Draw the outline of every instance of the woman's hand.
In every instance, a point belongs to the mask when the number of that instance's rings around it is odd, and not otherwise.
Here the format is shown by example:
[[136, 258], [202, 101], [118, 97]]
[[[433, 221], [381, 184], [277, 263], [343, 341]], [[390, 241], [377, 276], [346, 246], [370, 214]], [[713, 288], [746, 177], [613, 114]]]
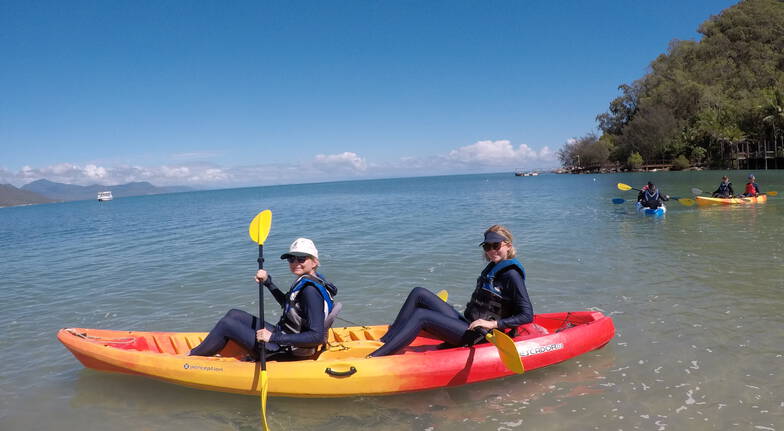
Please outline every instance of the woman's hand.
[[263, 269], [259, 269], [256, 274], [255, 277], [255, 281], [258, 283], [263, 283], [267, 281], [268, 275], [267, 271]]
[[269, 342], [270, 339], [272, 334], [270, 331], [265, 328], [261, 329], [256, 332], [256, 337], [257, 341], [262, 342]]
[[498, 328], [498, 322], [494, 320], [477, 319], [469, 325], [468, 330], [472, 330], [478, 327], [482, 327], [486, 328], [490, 330]]

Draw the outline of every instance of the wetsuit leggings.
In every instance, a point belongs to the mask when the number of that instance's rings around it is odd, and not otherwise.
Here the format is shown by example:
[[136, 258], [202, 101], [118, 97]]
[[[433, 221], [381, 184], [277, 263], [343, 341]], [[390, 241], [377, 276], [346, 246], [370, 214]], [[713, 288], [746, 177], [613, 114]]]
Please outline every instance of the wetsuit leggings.
[[[258, 349], [256, 338], [256, 332], [260, 327], [258, 318], [244, 311], [236, 309], [232, 309], [223, 316], [209, 333], [204, 341], [190, 351], [190, 355], [195, 356], [213, 356], [223, 349], [229, 340], [233, 340], [246, 349], [255, 357]], [[271, 351], [277, 351], [279, 347], [271, 343], [265, 343], [266, 350]], [[265, 322], [266, 329], [273, 331], [275, 326]]]
[[381, 339], [385, 344], [369, 356], [383, 356], [395, 353], [412, 342], [421, 330], [425, 330], [432, 335], [450, 344], [458, 346], [464, 343], [464, 337], [468, 328], [469, 324], [458, 311], [428, 290], [417, 286], [409, 294], [397, 317], [386, 333]]

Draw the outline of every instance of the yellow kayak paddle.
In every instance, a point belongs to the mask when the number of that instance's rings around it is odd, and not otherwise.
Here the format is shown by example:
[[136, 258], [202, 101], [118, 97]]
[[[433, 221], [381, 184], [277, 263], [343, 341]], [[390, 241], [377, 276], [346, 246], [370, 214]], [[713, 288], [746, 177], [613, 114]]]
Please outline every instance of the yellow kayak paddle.
[[[272, 214], [270, 210], [264, 210], [256, 215], [251, 222], [249, 226], [249, 234], [251, 238], [259, 247], [258, 268], [263, 270], [263, 245], [270, 231], [271, 225]], [[266, 404], [268, 393], [268, 380], [266, 366], [265, 343], [261, 341], [259, 350], [260, 358], [260, 382], [261, 388], [260, 392], [261, 414], [262, 424], [265, 431], [269, 430], [266, 414]], [[264, 320], [263, 283], [259, 282], [259, 320], [263, 328]]]

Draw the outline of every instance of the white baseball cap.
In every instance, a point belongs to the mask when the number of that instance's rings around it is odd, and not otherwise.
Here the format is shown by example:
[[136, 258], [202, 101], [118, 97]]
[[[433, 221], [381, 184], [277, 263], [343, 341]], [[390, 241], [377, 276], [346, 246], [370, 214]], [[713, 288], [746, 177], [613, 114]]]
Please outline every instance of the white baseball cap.
[[285, 259], [289, 256], [310, 256], [318, 259], [318, 252], [312, 240], [305, 238], [297, 238], [290, 246], [289, 251], [281, 255], [281, 259]]

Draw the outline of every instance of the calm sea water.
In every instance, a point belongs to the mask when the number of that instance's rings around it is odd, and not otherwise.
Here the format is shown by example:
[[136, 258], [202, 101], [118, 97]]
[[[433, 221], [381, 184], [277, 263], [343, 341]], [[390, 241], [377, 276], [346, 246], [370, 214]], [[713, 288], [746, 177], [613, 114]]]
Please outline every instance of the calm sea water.
[[[252, 397], [200, 391], [141, 378], [85, 370], [54, 337], [58, 328], [73, 326], [118, 329], [191, 331], [208, 330], [229, 307], [257, 310], [257, 287], [252, 279], [258, 250], [247, 234], [248, 223], [262, 208], [273, 210], [273, 226], [265, 247], [268, 268], [282, 287], [292, 280], [279, 255], [297, 235], [312, 238], [319, 248], [323, 272], [339, 286], [344, 318], [360, 323], [389, 323], [412, 286], [449, 290], [451, 303], [464, 304], [484, 263], [478, 245], [484, 229], [497, 222], [511, 227], [528, 274], [528, 287], [536, 312], [595, 309], [614, 317], [618, 334], [605, 348], [554, 366], [493, 382], [398, 396], [313, 399], [270, 398], [268, 420], [276, 430], [562, 430], [619, 429], [670, 430], [701, 429], [784, 430], [784, 195], [761, 205], [701, 208], [670, 203], [665, 217], [640, 216], [630, 204], [612, 205], [613, 196], [635, 200], [636, 193], [616, 190], [617, 181], [638, 187], [651, 178], [668, 194], [688, 197], [690, 188], [713, 189], [724, 172], [708, 172], [522, 177], [505, 174], [435, 177], [250, 188], [116, 199], [107, 203], [88, 201], [0, 209], [0, 401], [0, 430], [56, 429], [149, 430], [258, 430], [258, 400]], [[784, 191], [784, 171], [755, 172], [763, 189]], [[738, 189], [746, 172], [730, 172]], [[267, 316], [279, 314], [268, 300]]]

